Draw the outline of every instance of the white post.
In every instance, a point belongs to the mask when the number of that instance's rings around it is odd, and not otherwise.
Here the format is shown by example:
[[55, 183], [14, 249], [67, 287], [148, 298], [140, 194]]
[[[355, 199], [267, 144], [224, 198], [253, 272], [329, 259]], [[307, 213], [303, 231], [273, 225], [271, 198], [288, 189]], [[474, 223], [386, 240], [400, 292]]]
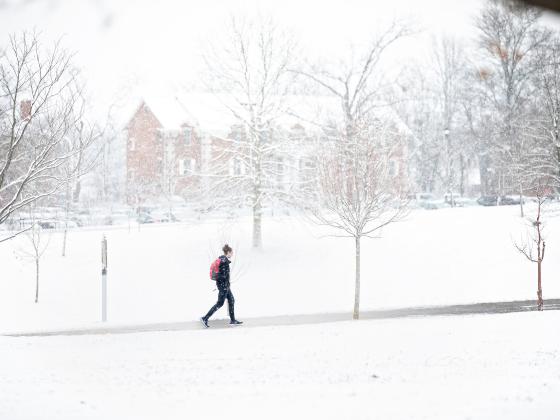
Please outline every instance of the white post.
[[101, 258], [102, 266], [102, 322], [107, 322], [107, 240], [104, 234], [103, 236], [102, 241], [102, 254]]

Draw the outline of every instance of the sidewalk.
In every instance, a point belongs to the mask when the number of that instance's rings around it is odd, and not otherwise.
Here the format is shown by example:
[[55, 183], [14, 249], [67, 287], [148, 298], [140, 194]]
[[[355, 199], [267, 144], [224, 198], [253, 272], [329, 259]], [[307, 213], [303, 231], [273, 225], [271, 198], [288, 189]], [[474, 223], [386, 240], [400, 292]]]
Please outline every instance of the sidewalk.
[[[493, 302], [457, 305], [402, 308], [382, 310], [361, 311], [360, 316], [362, 320], [451, 315], [495, 314], [531, 311], [536, 311], [536, 300], [526, 300], [524, 301]], [[31, 332], [18, 332], [2, 334], [3, 336], [14, 337], [20, 337], [72, 335], [118, 334], [147, 332], [195, 330], [204, 329], [199, 321], [188, 321], [184, 322], [175, 322], [132, 325], [125, 326], [121, 325], [89, 328]], [[328, 323], [352, 320], [352, 313], [322, 313], [317, 314], [302, 314], [258, 317], [242, 319], [245, 323], [237, 328], [298, 325]], [[227, 319], [216, 319], [209, 322], [211, 329], [231, 328]], [[545, 300], [544, 310], [560, 310], [560, 299]]]

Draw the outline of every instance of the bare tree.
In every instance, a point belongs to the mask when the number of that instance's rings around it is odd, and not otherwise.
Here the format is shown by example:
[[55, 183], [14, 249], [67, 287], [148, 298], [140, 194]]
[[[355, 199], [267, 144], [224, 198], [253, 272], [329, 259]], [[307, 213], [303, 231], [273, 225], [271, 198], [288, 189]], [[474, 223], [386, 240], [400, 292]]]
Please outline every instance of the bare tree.
[[471, 65], [465, 76], [465, 88], [462, 93], [461, 107], [464, 118], [465, 134], [469, 139], [473, 146], [473, 156], [477, 158], [480, 180], [480, 194], [484, 196], [496, 193], [491, 177], [493, 169], [491, 166], [491, 160], [492, 140], [496, 137], [495, 133], [496, 129], [490, 99], [486, 94], [485, 85], [485, 81], [489, 75], [486, 69]]
[[489, 144], [492, 148], [492, 160], [499, 196], [504, 195], [508, 189], [516, 189], [522, 197], [524, 187], [522, 174], [520, 168], [525, 155], [520, 139], [519, 125], [515, 123], [524, 116], [528, 99], [533, 94], [534, 88], [530, 80], [536, 70], [535, 63], [532, 57], [541, 46], [547, 43], [551, 35], [550, 31], [539, 26], [539, 19], [542, 13], [538, 9], [530, 8], [515, 0], [490, 0], [475, 23], [480, 31], [480, 43], [484, 53], [484, 71], [485, 77], [481, 79], [485, 86], [484, 92], [495, 116], [495, 137]]
[[408, 66], [405, 72], [403, 80], [399, 83], [402, 92], [402, 96], [408, 98], [399, 103], [397, 107], [400, 117], [412, 133], [411, 140], [408, 145], [408, 154], [411, 191], [426, 193], [435, 193], [438, 188], [438, 181], [440, 177], [442, 162], [442, 154], [441, 139], [442, 135], [441, 124], [437, 125], [437, 119], [433, 116], [435, 108], [432, 93], [432, 81], [428, 72], [418, 60]]
[[366, 118], [376, 108], [387, 106], [387, 94], [392, 83], [385, 80], [385, 73], [382, 69], [380, 64], [386, 50], [398, 40], [410, 34], [410, 28], [403, 22], [393, 22], [389, 27], [373, 40], [362, 55], [349, 59], [347, 63], [334, 65], [330, 69], [326, 66], [312, 65], [307, 68], [291, 69], [295, 73], [302, 76], [318, 85], [327, 95], [333, 96], [339, 100], [344, 121], [344, 138], [351, 142], [354, 136], [354, 132], [362, 119]]
[[312, 192], [316, 205], [311, 207], [312, 220], [319, 225], [331, 227], [340, 231], [336, 236], [353, 238], [355, 245], [355, 293], [353, 319], [359, 319], [361, 268], [361, 239], [365, 237], [375, 237], [383, 227], [402, 218], [406, 213], [407, 186], [398, 167], [403, 165], [403, 140], [392, 125], [378, 120], [373, 120], [359, 127], [355, 125], [353, 129], [353, 138], [351, 142], [344, 138], [345, 130], [335, 131], [330, 139], [323, 139], [317, 155], [318, 189]]
[[45, 232], [37, 218], [35, 203], [31, 207], [29, 213], [30, 217], [28, 221], [30, 224], [27, 230], [25, 228], [25, 235], [27, 238], [29, 245], [27, 249], [21, 250], [22, 256], [33, 261], [35, 268], [35, 281], [36, 285], [35, 290], [35, 303], [38, 303], [39, 297], [40, 271], [40, 265], [41, 259], [50, 242], [51, 236], [49, 232]]
[[560, 189], [560, 39], [557, 35], [552, 38], [550, 42], [538, 48], [535, 59], [537, 68], [536, 79], [538, 94], [534, 96], [533, 109], [528, 126], [531, 137], [539, 140], [540, 159], [538, 159], [538, 165], [534, 165], [532, 169], [553, 181], [557, 193]]
[[470, 54], [469, 48], [456, 38], [447, 35], [433, 39], [431, 53], [426, 60], [414, 60], [409, 62], [398, 81], [401, 99], [396, 106], [399, 114], [413, 134], [409, 147], [410, 170], [411, 178], [415, 183], [415, 191], [433, 193], [446, 192], [446, 202], [452, 206], [456, 205], [456, 195], [463, 196], [469, 192], [469, 174], [476, 157], [478, 138], [471, 129], [475, 128], [474, 118], [478, 113], [477, 98], [472, 91], [472, 73], [475, 67], [466, 59]]
[[529, 219], [529, 229], [533, 231], [527, 237], [521, 244], [516, 243], [515, 246], [529, 261], [537, 264], [537, 307], [539, 311], [543, 310], [542, 285], [542, 264], [545, 254], [546, 243], [543, 234], [543, 224], [542, 220], [543, 212], [543, 206], [547, 199], [548, 188], [541, 184], [537, 187], [537, 212], [534, 219]]
[[207, 75], [212, 79], [209, 88], [214, 92], [238, 123], [226, 139], [221, 139], [220, 152], [213, 156], [208, 165], [212, 172], [206, 175], [212, 180], [211, 187], [214, 196], [224, 198], [220, 204], [250, 205], [253, 216], [253, 247], [262, 247], [262, 217], [263, 205], [273, 197], [285, 193], [285, 189], [276, 182], [284, 170], [283, 145], [285, 138], [276, 121], [285, 111], [284, 99], [292, 76], [288, 71], [294, 52], [294, 43], [290, 36], [280, 30], [271, 19], [240, 20], [232, 17], [226, 41], [212, 44], [204, 58], [207, 64]]
[[292, 70], [318, 86], [329, 95], [337, 99], [340, 105], [339, 112], [332, 115], [330, 123], [320, 122], [327, 138], [331, 139], [332, 149], [326, 157], [321, 151], [323, 143], [317, 154], [323, 157], [317, 162], [319, 177], [319, 195], [317, 202], [321, 204], [313, 210], [314, 219], [320, 223], [342, 230], [343, 234], [354, 238], [356, 249], [354, 319], [359, 319], [360, 279], [360, 242], [362, 237], [370, 235], [403, 215], [402, 193], [407, 187], [390, 182], [397, 179], [407, 185], [398, 172], [396, 154], [404, 152], [405, 147], [394, 140], [398, 137], [390, 134], [389, 128], [396, 129], [390, 123], [392, 110], [387, 111], [387, 99], [384, 95], [392, 85], [385, 79], [381, 64], [385, 51], [398, 40], [410, 33], [409, 27], [401, 22], [394, 22], [373, 40], [363, 54], [354, 56], [347, 62], [330, 67], [315, 65]]
[[68, 228], [71, 205], [78, 203], [81, 191], [81, 185], [82, 177], [93, 170], [97, 164], [101, 155], [101, 149], [95, 150], [91, 147], [94, 143], [102, 137], [103, 133], [96, 124], [91, 124], [81, 118], [75, 126], [70, 129], [62, 146], [69, 154], [69, 158], [66, 164], [62, 166], [62, 173], [63, 177], [66, 181], [65, 190], [64, 228], [63, 235], [62, 256], [66, 256]]
[[465, 182], [466, 162], [470, 156], [470, 145], [464, 129], [464, 115], [462, 111], [463, 96], [466, 86], [466, 74], [469, 64], [465, 58], [465, 47], [452, 37], [443, 37], [434, 42], [432, 65], [434, 80], [434, 86], [433, 93], [435, 117], [439, 124], [439, 138], [443, 140], [440, 147], [442, 151], [443, 170], [441, 174], [445, 191], [448, 195], [449, 204], [454, 208], [455, 204], [454, 193], [458, 185], [461, 196], [465, 189]]
[[55, 194], [66, 185], [68, 177], [62, 169], [67, 165], [70, 159], [79, 154], [82, 147], [65, 147], [67, 135], [80, 117], [79, 99], [83, 89], [78, 80], [78, 73], [71, 65], [72, 56], [57, 43], [49, 50], [41, 45], [38, 34], [24, 33], [10, 37], [8, 47], [0, 54], [0, 224], [4, 222], [15, 212], [37, 201]]
[[95, 128], [97, 138], [94, 152], [87, 153], [97, 157], [97, 161], [93, 170], [92, 176], [97, 198], [105, 203], [110, 202], [115, 202], [123, 200], [126, 180], [126, 165], [122, 165], [126, 158], [126, 154], [124, 149], [126, 146], [126, 141], [121, 141], [122, 131], [117, 128], [112, 114], [113, 104], [109, 110], [102, 128], [94, 125], [90, 128]]

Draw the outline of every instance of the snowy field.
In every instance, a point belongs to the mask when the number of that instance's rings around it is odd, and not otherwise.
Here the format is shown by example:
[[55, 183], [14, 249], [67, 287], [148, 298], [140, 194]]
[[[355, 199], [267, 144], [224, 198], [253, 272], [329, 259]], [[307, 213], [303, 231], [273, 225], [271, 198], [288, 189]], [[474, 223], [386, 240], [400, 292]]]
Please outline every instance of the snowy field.
[[[560, 310], [497, 315], [443, 316], [342, 322], [313, 325], [251, 327], [250, 323], [238, 328], [121, 334], [41, 337], [0, 337], [0, 419], [18, 420], [131, 419], [275, 419], [298, 418], [337, 419], [489, 419], [557, 419], [560, 411]], [[250, 223], [246, 220], [134, 227], [71, 231], [66, 257], [61, 257], [61, 233], [53, 233], [43, 259], [39, 304], [34, 303], [34, 264], [22, 256], [28, 246], [24, 236], [0, 246], [0, 333], [100, 325], [100, 241], [104, 233], [109, 243], [109, 325], [194, 320], [216, 300], [211, 281], [207, 279], [208, 266], [220, 244], [228, 240], [236, 249], [233, 280], [238, 318], [250, 321], [249, 317], [281, 314], [351, 312], [353, 300], [353, 249], [351, 240], [322, 237], [325, 233], [295, 217], [277, 216], [264, 219], [264, 251], [250, 250]], [[362, 309], [369, 309], [535, 298], [535, 267], [518, 254], [511, 242], [524, 232], [517, 207], [473, 208], [413, 211], [407, 220], [385, 230], [383, 239], [363, 242]], [[549, 219], [547, 226], [548, 243], [544, 271], [544, 298], [560, 298], [560, 261], [556, 239], [560, 239], [560, 219]], [[223, 308], [216, 317], [227, 316]]]
[[[303, 313], [351, 312], [354, 292], [353, 240], [321, 236], [326, 233], [296, 217], [276, 216], [264, 220], [264, 251], [253, 251], [250, 246], [251, 226], [248, 219], [200, 223], [147, 225], [129, 230], [126, 226], [94, 230], [73, 230], [68, 237], [67, 257], [61, 257], [62, 233], [52, 233], [49, 245], [42, 259], [39, 304], [34, 304], [35, 270], [33, 261], [24, 257], [24, 252], [29, 249], [28, 239], [22, 236], [0, 245], [0, 332], [24, 331], [98, 325], [100, 321], [101, 266], [100, 253], [102, 234], [107, 235], [109, 252], [108, 318], [111, 325], [194, 320], [207, 311], [216, 298], [213, 284], [208, 278], [208, 266], [225, 241], [235, 248], [232, 279], [238, 317], [242, 320], [247, 317]], [[383, 238], [364, 240], [362, 248], [362, 310], [412, 306], [531, 299], [536, 298], [535, 266], [527, 261], [513, 246], [513, 241], [522, 237], [524, 227], [516, 206], [487, 208], [478, 207], [413, 211], [406, 221], [393, 225], [383, 232]], [[556, 241], [560, 241], [560, 218], [546, 219], [547, 253], [543, 267], [544, 299], [560, 297], [560, 254]], [[215, 316], [227, 317], [224, 308]]]
[[557, 420], [560, 409], [560, 311], [548, 311], [498, 315], [458, 316], [348, 322], [307, 326], [218, 329], [192, 331], [68, 337], [0, 338], [0, 418], [12, 420], [185, 419], [341, 419], [520, 420], [532, 419]]

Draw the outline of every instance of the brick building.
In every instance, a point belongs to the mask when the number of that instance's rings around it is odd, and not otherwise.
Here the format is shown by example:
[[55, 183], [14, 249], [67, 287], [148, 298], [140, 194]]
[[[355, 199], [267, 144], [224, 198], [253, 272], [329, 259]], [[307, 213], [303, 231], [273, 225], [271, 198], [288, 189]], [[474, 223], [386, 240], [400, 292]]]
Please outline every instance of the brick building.
[[172, 196], [176, 195], [187, 196], [191, 192], [200, 188], [200, 176], [202, 157], [202, 142], [201, 137], [193, 125], [186, 120], [177, 126], [165, 126], [162, 117], [156, 114], [146, 102], [142, 102], [136, 110], [126, 126], [126, 195], [128, 204], [139, 204], [151, 199], [163, 196]]
[[[180, 196], [188, 202], [205, 191], [209, 175], [244, 176], [247, 169], [238, 155], [247, 129], [234, 118], [221, 101], [211, 95], [199, 94], [180, 99], [174, 96], [164, 99], [162, 95], [142, 101], [134, 111], [125, 128], [126, 152], [126, 191], [127, 203], [135, 206], [166, 197]], [[287, 148], [274, 157], [274, 179], [270, 180], [279, 190], [288, 189], [297, 184], [307, 182], [314, 177], [312, 158], [318, 134], [311, 128], [303, 126], [297, 118], [288, 117], [277, 121], [280, 136], [285, 139]], [[322, 112], [329, 112], [329, 108], [339, 104], [311, 97], [297, 97], [292, 100], [301, 109], [307, 106], [302, 112], [315, 115], [315, 105], [320, 102], [328, 104]], [[395, 159], [393, 171], [396, 177], [407, 183], [406, 149], [401, 149]], [[406, 128], [402, 128], [403, 135], [408, 135]]]

